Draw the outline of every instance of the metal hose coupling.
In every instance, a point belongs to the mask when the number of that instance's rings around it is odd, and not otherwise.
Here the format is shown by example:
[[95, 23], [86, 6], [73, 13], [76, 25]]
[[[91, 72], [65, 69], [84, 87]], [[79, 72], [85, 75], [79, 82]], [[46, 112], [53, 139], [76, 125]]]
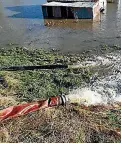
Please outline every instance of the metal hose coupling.
[[59, 106], [60, 105], [64, 105], [62, 106], [66, 105], [67, 101], [67, 99], [65, 95], [63, 93], [63, 95], [51, 97], [48, 99], [48, 107]]
[[66, 105], [66, 104], [68, 101], [67, 97], [63, 94], [60, 96], [61, 100], [61, 105]]

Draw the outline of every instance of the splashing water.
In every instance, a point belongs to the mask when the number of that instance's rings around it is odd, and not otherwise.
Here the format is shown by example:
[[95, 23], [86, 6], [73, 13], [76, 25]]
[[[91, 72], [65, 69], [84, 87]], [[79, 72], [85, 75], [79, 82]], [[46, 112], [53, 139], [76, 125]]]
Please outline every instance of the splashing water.
[[100, 104], [102, 101], [102, 99], [101, 95], [94, 91], [92, 91], [88, 88], [82, 88], [84, 89], [80, 89], [74, 90], [71, 92], [72, 93], [66, 96], [68, 99], [70, 103], [75, 103], [87, 105], [87, 106], [90, 105]]
[[[68, 98], [69, 102], [74, 103], [83, 104], [87, 106], [92, 105], [105, 104], [110, 104], [116, 102], [121, 102], [121, 75], [120, 71], [121, 63], [120, 64], [121, 55], [120, 53], [115, 54], [111, 53], [111, 54], [105, 56], [105, 58], [103, 57], [96, 57], [94, 61], [97, 60], [96, 65], [98, 65], [98, 62], [102, 61], [101, 65], [108, 64], [113, 64], [113, 66], [109, 75], [105, 75], [102, 77], [98, 79], [93, 83], [85, 88], [81, 88], [74, 90], [68, 95], [66, 97]], [[90, 61], [90, 63], [88, 64], [95, 65], [95, 62]], [[116, 72], [117, 69], [120, 72]], [[88, 62], [87, 60], [86, 63]], [[103, 70], [104, 72], [104, 69]]]

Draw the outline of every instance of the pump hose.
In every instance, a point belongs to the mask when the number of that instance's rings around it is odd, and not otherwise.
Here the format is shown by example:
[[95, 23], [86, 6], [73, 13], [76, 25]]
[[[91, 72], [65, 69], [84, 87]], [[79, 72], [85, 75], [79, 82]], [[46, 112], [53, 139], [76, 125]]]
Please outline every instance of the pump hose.
[[35, 102], [25, 104], [14, 106], [12, 106], [0, 111], [0, 121], [4, 121], [3, 120], [16, 118], [16, 117], [28, 114], [36, 111], [40, 109], [43, 109], [52, 107], [61, 105], [65, 105], [67, 100], [66, 101], [66, 97], [64, 95], [60, 96], [52, 97], [46, 100], [43, 100]]
[[68, 65], [42, 65], [40, 66], [16, 66], [4, 67], [0, 67], [0, 71], [19, 71], [30, 70], [43, 69], [67, 69], [68, 67]]

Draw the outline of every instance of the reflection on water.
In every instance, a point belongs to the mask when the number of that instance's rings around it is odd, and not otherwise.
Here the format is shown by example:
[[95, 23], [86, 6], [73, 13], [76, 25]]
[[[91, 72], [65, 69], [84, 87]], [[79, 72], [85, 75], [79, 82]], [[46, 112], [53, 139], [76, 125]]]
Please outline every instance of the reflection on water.
[[41, 8], [41, 4], [45, 4], [45, 0], [8, 0], [4, 1], [0, 1], [0, 45], [5, 44], [10, 42], [22, 44], [22, 45], [48, 49], [48, 48], [52, 48], [59, 49], [64, 52], [68, 52], [69, 51], [74, 52], [78, 52], [83, 50], [84, 49], [92, 49], [98, 47], [99, 49], [99, 45], [104, 44], [110, 44], [108, 45], [116, 44], [120, 45], [120, 30], [121, 26], [120, 15], [121, 11], [120, 10], [120, 0], [118, 0], [114, 3], [108, 4], [104, 13], [100, 15], [100, 21], [98, 18], [95, 22], [87, 20], [86, 21], [80, 20], [43, 20], [43, 17]]
[[5, 8], [11, 11], [15, 12], [17, 12], [12, 15], [8, 17], [12, 18], [21, 18], [34, 19], [38, 19], [36, 18], [41, 19], [43, 18], [42, 11], [40, 5], [30, 5], [32, 6], [24, 5], [26, 6], [21, 6], [7, 7]]
[[88, 20], [84, 20], [78, 19], [80, 20], [70, 19], [61, 19], [63, 20], [59, 19], [61, 20], [53, 19], [55, 20], [50, 19], [46, 19], [44, 20], [44, 24], [46, 27], [59, 28], [64, 29], [68, 28], [73, 29], [79, 30], [77, 29], [82, 30], [91, 30], [92, 32], [93, 28], [94, 28], [98, 26], [99, 24], [99, 19], [98, 21]]

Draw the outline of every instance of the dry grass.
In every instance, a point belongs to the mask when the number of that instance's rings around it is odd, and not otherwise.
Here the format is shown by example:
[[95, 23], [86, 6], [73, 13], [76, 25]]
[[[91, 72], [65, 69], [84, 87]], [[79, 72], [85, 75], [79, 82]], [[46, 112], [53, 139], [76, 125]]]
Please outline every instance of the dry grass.
[[15, 77], [14, 73], [9, 72], [5, 72], [1, 74], [0, 77], [1, 81], [0, 82], [0, 110], [2, 107], [2, 109], [7, 107], [9, 106], [16, 105], [18, 104], [16, 96], [17, 94], [16, 90], [17, 90], [19, 86], [19, 82], [17, 78]]
[[4, 107], [2, 106], [7, 107], [10, 105], [16, 105], [17, 103], [14, 97], [10, 96], [5, 97], [4, 95], [4, 97], [0, 95], [0, 107]]
[[[0, 124], [0, 131], [2, 132], [0, 136], [0, 142], [16, 142], [16, 143], [20, 142], [35, 143], [33, 142], [40, 143], [79, 143], [77, 142], [84, 143], [93, 143], [97, 142], [101, 143], [101, 142], [105, 143], [110, 142], [120, 142], [121, 139], [120, 134], [120, 128], [117, 129], [117, 127], [111, 127], [114, 123], [110, 121], [108, 113], [112, 110], [113, 106], [106, 108], [108, 107], [103, 106], [103, 108], [98, 106], [94, 107], [88, 107], [72, 105], [71, 104], [64, 107], [60, 106], [60, 107], [42, 110], [22, 117], [17, 118], [13, 120], [7, 120]], [[116, 116], [120, 113], [120, 108], [121, 107], [117, 108], [118, 107], [114, 108]]]

